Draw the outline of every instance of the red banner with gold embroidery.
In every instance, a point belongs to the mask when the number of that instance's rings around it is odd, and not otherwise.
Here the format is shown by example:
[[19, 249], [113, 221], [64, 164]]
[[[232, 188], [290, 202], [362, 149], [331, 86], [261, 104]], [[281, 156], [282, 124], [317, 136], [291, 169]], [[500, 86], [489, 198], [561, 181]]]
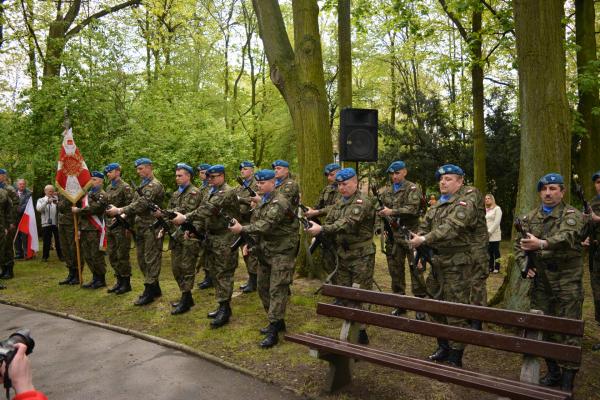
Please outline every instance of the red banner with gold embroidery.
[[59, 191], [62, 194], [74, 204], [84, 195], [86, 190], [91, 184], [91, 176], [87, 166], [81, 154], [74, 141], [71, 128], [70, 128], [63, 133], [64, 137], [59, 157], [56, 178], [56, 184]]

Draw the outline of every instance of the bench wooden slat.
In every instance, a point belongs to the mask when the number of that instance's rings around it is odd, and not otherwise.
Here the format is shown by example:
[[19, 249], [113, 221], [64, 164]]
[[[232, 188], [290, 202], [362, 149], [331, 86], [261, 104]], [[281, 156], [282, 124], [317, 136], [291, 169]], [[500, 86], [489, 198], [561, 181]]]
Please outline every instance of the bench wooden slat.
[[576, 336], [583, 336], [584, 330], [584, 322], [579, 320], [542, 315], [463, 304], [407, 296], [390, 293], [377, 292], [361, 289], [325, 284], [322, 288], [322, 294], [334, 297], [348, 299], [353, 301], [364, 302], [385, 306], [402, 308], [429, 313], [434, 313], [489, 322], [517, 327], [533, 329]]
[[458, 384], [504, 396], [508, 396], [513, 399], [532, 400], [536, 399], [551, 400], [565, 400], [570, 399], [570, 394], [568, 393], [522, 382], [517, 382], [476, 373], [411, 357], [398, 355], [325, 337], [314, 335], [286, 334], [284, 339], [323, 351], [330, 352], [351, 358], [357, 358], [377, 364], [433, 378], [441, 381]]
[[430, 322], [416, 320], [353, 308], [322, 303], [317, 303], [317, 310], [318, 314], [387, 328], [457, 341], [463, 343], [487, 347], [501, 350], [550, 358], [577, 363], [581, 363], [581, 349], [578, 347], [503, 334], [457, 327]]

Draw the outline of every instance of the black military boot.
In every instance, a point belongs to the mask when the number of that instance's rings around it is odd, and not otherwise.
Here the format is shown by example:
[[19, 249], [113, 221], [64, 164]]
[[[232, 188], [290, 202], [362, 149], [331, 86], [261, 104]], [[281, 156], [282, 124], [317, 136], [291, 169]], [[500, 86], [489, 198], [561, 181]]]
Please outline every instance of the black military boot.
[[570, 369], [564, 368], [562, 369], [561, 390], [564, 391], [571, 392], [573, 391], [574, 383], [575, 376], [578, 371], [574, 369]]
[[434, 353], [427, 357], [428, 360], [441, 362], [447, 360], [449, 356], [450, 349], [448, 341], [445, 339], [441, 339], [437, 339], [438, 344], [438, 348], [437, 349]]
[[451, 349], [450, 348], [447, 360], [448, 364], [452, 366], [462, 368], [462, 359], [464, 351], [465, 350], [461, 350]]
[[139, 306], [146, 305], [152, 303], [154, 299], [152, 285], [150, 284], [144, 284], [144, 291], [134, 303], [134, 305]]
[[269, 324], [268, 333], [267, 331], [266, 336], [260, 343], [260, 348], [270, 348], [274, 346], [278, 343], [278, 335], [281, 326], [285, 326], [284, 320], [279, 320]]
[[392, 312], [391, 314], [395, 316], [399, 316], [406, 315], [407, 313], [406, 309], [402, 308], [395, 308]]
[[120, 295], [131, 291], [132, 290], [130, 282], [130, 277], [128, 276], [126, 277], [121, 277], [121, 284], [119, 288], [114, 292], [115, 294]]
[[[284, 320], [280, 320], [278, 321], [279, 325], [278, 328], [280, 332], [285, 331], [286, 331], [286, 325]], [[270, 328], [270, 324], [264, 327], [259, 330], [261, 334], [265, 335], [268, 334]]]
[[249, 273], [249, 278], [247, 283], [245, 287], [243, 288], [242, 292], [245, 293], [250, 293], [256, 291], [257, 287], [257, 274], [255, 274], [251, 273], [250, 275]]
[[230, 306], [229, 301], [225, 301], [220, 303], [217, 313], [214, 318], [210, 323], [211, 328], [218, 328], [223, 326], [229, 322], [229, 319], [232, 313]]
[[365, 345], [369, 344], [369, 338], [365, 328], [358, 331], [358, 336], [357, 340], [359, 344]]
[[109, 293], [113, 293], [115, 292], [121, 287], [123, 278], [117, 275], [116, 276], [116, 283], [111, 288], [107, 289], [108, 294]]
[[14, 269], [14, 264], [10, 263], [12, 264], [6, 264], [4, 267], [2, 275], [0, 275], [0, 279], [10, 279], [14, 278], [13, 267]]
[[552, 387], [561, 385], [561, 370], [557, 363], [554, 359], [545, 359], [548, 371], [545, 376], [540, 379], [539, 383], [542, 385]]
[[67, 276], [64, 280], [60, 281], [59, 280], [59, 285], [66, 285], [70, 284], [71, 280], [75, 277], [77, 271], [70, 269]]
[[98, 289], [104, 287], [106, 287], [105, 275], [97, 275], [91, 287], [91, 289]]
[[207, 313], [207, 318], [214, 319], [217, 315], [220, 309], [220, 304], [216, 309]]
[[177, 305], [171, 312], [172, 315], [175, 315], [184, 313], [190, 310], [191, 307], [195, 305], [192, 295], [190, 291], [185, 291], [187, 292], [182, 292], [182, 295], [180, 300]]
[[470, 323], [471, 329], [477, 330], [481, 331], [483, 329], [482, 326], [482, 321], [478, 320], [471, 320]]
[[203, 281], [198, 284], [198, 288], [201, 290], [205, 290], [206, 289], [211, 288], [214, 286], [212, 280], [212, 279], [209, 274], [208, 271], [205, 270], [205, 277]]
[[77, 269], [74, 269], [73, 271], [73, 275], [71, 279], [68, 283], [70, 285], [78, 285], [80, 284], [79, 275]]
[[159, 283], [159, 281], [157, 281], [152, 284], [151, 285], [152, 290], [152, 294], [154, 298], [157, 298], [162, 296], [162, 292]]
[[93, 276], [92, 280], [82, 285], [82, 288], [87, 289], [91, 289], [95, 288], [93, 286], [95, 285], [98, 278], [97, 277], [94, 273]]

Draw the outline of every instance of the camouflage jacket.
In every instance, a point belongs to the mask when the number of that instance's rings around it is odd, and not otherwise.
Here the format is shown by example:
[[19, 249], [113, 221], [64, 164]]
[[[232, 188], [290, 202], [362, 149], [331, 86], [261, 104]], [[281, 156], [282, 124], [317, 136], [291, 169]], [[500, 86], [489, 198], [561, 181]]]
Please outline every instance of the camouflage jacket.
[[[177, 190], [173, 193], [169, 201], [168, 206], [168, 211], [178, 212], [186, 214], [196, 209], [199, 205], [201, 201], [201, 194], [199, 189], [190, 183], [181, 193]], [[177, 234], [173, 238], [177, 240], [182, 240], [182, 234], [180, 231], [176, 231]], [[173, 223], [169, 223], [172, 231], [175, 231], [176, 227]]]
[[373, 245], [373, 231], [375, 219], [375, 210], [371, 200], [366, 196], [358, 191], [346, 200], [342, 198], [335, 203], [331, 208], [322, 227], [322, 231], [326, 235], [334, 237], [337, 248], [347, 251], [355, 248]]
[[319, 211], [318, 216], [327, 215], [332, 206], [341, 198], [336, 183], [325, 185], [325, 187], [320, 191], [318, 202], [315, 204], [314, 209]]
[[280, 193], [273, 193], [267, 200], [257, 206], [252, 215], [250, 224], [243, 226], [243, 231], [256, 237], [260, 252], [266, 257], [276, 254], [285, 254], [296, 253], [299, 240], [299, 224], [294, 212], [293, 207], [288, 199]]
[[[401, 226], [405, 226], [412, 231], [416, 230], [419, 224], [419, 217], [422, 194], [420, 186], [405, 179], [403, 184], [398, 191], [394, 192], [392, 186], [387, 186], [382, 190], [381, 197], [383, 204], [388, 208], [392, 210], [392, 218], [399, 218]], [[401, 239], [401, 235], [395, 235], [395, 238]], [[378, 218], [380, 223], [383, 223], [381, 218]]]
[[[7, 229], [10, 225], [15, 223], [14, 220], [13, 206], [12, 201], [10, 198], [7, 190], [3, 188], [0, 188], [0, 229], [5, 230], [3, 229]], [[3, 237], [3, 231], [2, 234]]]
[[87, 205], [80, 210], [79, 217], [79, 231], [89, 231], [98, 229], [92, 222], [92, 217], [97, 216], [102, 222], [104, 213], [108, 204], [106, 194], [103, 190], [95, 192], [88, 192], [87, 197]]
[[[600, 245], [600, 227], [596, 226], [597, 225], [590, 221], [588, 233], [590, 237], [590, 244], [594, 246]], [[593, 211], [596, 215], [600, 215], [600, 195], [596, 195], [593, 199], [590, 200], [589, 204]]]
[[463, 186], [459, 191], [459, 195], [475, 206], [476, 211], [476, 215], [474, 220], [474, 224], [471, 228], [470, 232], [472, 243], [472, 249], [485, 249], [486, 253], [489, 240], [489, 237], [485, 215], [486, 215], [486, 211], [484, 198], [481, 192], [477, 188], [469, 186]]
[[128, 205], [122, 208], [122, 212], [127, 215], [135, 215], [136, 228], [146, 228], [152, 226], [156, 220], [150, 207], [151, 203], [155, 204], [160, 206], [165, 196], [163, 185], [154, 176], [149, 183], [143, 185], [134, 193], [132, 202]]
[[275, 188], [275, 192], [280, 193], [287, 197], [290, 201], [293, 207], [298, 207], [300, 200], [300, 188], [298, 184], [288, 176], [288, 177], [282, 180]]
[[[538, 250], [533, 253], [535, 267], [545, 267], [550, 270], [556, 270], [559, 266], [565, 268], [582, 267], [582, 245], [584, 224], [581, 212], [562, 201], [548, 214], [543, 213], [541, 205], [520, 218], [525, 230], [536, 237], [547, 241], [547, 246], [542, 250]], [[520, 237], [515, 245], [515, 256], [519, 266], [524, 267], [527, 258], [519, 245]]]
[[226, 183], [225, 183], [213, 191], [209, 191], [207, 195], [196, 209], [185, 214], [186, 218], [196, 226], [198, 230], [203, 230], [212, 235], [225, 235], [229, 233], [228, 226], [228, 221], [224, 218], [223, 213], [229, 217], [239, 219], [239, 202], [234, 190]]
[[[117, 207], [123, 207], [130, 204], [133, 198], [133, 191], [130, 186], [130, 185], [121, 179], [119, 179], [114, 181], [110, 183], [105, 190], [105, 194], [108, 204], [111, 204]], [[129, 217], [127, 219], [131, 226], [133, 224], [133, 218]], [[111, 219], [108, 224], [109, 226], [114, 223], [114, 219]]]
[[16, 224], [18, 223], [17, 219], [19, 203], [19, 198], [15, 189], [10, 185], [4, 184], [0, 184], [0, 187], [4, 188], [7, 192], [7, 194], [10, 199], [12, 203], [12, 223]]
[[[252, 214], [252, 208], [249, 191], [243, 186], [239, 185], [234, 190], [238, 198], [238, 201], [240, 205], [240, 212], [241, 220], [245, 222], [249, 222]], [[245, 182], [246, 186], [247, 185], [256, 192], [258, 191], [258, 187], [255, 178], [251, 176], [250, 182]]]

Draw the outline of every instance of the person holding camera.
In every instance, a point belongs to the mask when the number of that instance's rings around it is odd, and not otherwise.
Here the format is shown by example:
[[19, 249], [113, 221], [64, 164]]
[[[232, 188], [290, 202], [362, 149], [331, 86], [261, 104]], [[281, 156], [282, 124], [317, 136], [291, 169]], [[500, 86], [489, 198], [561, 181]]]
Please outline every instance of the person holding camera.
[[58, 214], [58, 198], [52, 185], [46, 185], [44, 189], [45, 196], [37, 200], [36, 209], [41, 215], [42, 236], [43, 242], [43, 250], [42, 261], [46, 262], [48, 259], [53, 237], [58, 258], [62, 260], [62, 254], [58, 232], [58, 226], [57, 222]]
[[[13, 345], [17, 350], [8, 368], [8, 374], [16, 394], [13, 400], [48, 400], [46, 396], [42, 392], [35, 390], [32, 380], [32, 373], [30, 361], [26, 353], [28, 346], [22, 343], [17, 343]], [[4, 376], [6, 372], [6, 364], [2, 363], [0, 366], [0, 380], [4, 381]]]

